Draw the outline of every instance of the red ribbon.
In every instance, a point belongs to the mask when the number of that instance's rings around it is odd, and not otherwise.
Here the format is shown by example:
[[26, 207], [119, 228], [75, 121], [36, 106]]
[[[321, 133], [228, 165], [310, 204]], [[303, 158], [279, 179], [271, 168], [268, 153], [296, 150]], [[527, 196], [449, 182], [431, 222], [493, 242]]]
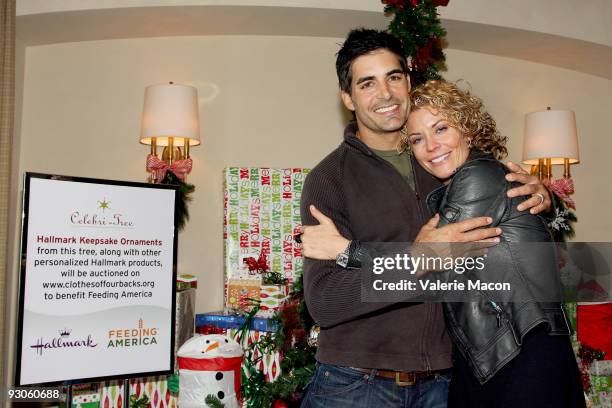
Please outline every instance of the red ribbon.
[[196, 327], [196, 331], [198, 334], [202, 334], [206, 335], [211, 334], [225, 334], [225, 330], [217, 327], [213, 325], [202, 325], [204, 326], [200, 326]]
[[244, 258], [243, 263], [247, 264], [250, 274], [253, 275], [258, 272], [262, 273], [267, 271], [269, 267], [268, 267], [266, 255], [262, 252], [257, 260], [252, 257]]
[[165, 177], [167, 171], [170, 171], [183, 181], [185, 178], [186, 174], [190, 173], [192, 169], [192, 159], [190, 158], [175, 161], [173, 164], [169, 165], [164, 161], [159, 159], [157, 156], [149, 154], [147, 157], [146, 168], [148, 172], [154, 172], [156, 180], [159, 184]]
[[571, 197], [568, 197], [575, 192], [574, 191], [573, 180], [570, 178], [563, 178], [552, 181], [549, 185], [550, 190], [558, 196], [566, 205], [567, 207], [576, 210], [575, 203]]

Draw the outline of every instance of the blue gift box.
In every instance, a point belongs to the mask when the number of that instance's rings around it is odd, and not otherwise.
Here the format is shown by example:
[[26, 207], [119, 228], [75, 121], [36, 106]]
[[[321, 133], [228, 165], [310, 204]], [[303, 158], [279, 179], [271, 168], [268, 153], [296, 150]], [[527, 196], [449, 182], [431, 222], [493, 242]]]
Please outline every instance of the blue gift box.
[[[244, 324], [247, 318], [243, 315], [226, 313], [222, 311], [217, 312], [213, 312], [197, 314], [195, 320], [196, 328], [198, 327], [210, 325], [223, 329], [240, 329]], [[271, 319], [259, 317], [254, 317], [251, 324], [250, 330], [253, 330], [267, 332], [276, 332], [278, 329], [278, 325]]]

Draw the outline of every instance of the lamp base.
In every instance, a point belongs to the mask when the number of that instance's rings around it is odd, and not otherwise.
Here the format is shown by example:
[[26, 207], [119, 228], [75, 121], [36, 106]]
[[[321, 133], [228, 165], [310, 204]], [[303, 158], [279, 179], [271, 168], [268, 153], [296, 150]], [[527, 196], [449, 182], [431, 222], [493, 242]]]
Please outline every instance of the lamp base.
[[[184, 159], [182, 150], [180, 147], [174, 146], [172, 150], [172, 155], [169, 153], [171, 152], [168, 146], [166, 146], [163, 150], [161, 159], [166, 162], [170, 164], [175, 161]], [[172, 157], [172, 160], [169, 159]]]

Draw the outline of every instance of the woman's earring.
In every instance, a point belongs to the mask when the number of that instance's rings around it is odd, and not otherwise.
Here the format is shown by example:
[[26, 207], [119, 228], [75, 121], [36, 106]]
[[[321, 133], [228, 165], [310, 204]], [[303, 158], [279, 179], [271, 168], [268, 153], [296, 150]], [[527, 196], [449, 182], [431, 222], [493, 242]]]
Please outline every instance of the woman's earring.
[[472, 147], [472, 139], [468, 139], [468, 143], [467, 146], [470, 150]]

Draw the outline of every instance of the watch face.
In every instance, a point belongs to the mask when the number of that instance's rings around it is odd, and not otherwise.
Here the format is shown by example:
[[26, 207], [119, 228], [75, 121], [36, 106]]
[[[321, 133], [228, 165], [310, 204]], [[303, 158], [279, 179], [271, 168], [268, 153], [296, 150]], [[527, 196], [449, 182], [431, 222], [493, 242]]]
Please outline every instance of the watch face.
[[336, 263], [340, 266], [345, 267], [348, 265], [349, 258], [348, 254], [344, 253], [339, 254], [336, 259]]

